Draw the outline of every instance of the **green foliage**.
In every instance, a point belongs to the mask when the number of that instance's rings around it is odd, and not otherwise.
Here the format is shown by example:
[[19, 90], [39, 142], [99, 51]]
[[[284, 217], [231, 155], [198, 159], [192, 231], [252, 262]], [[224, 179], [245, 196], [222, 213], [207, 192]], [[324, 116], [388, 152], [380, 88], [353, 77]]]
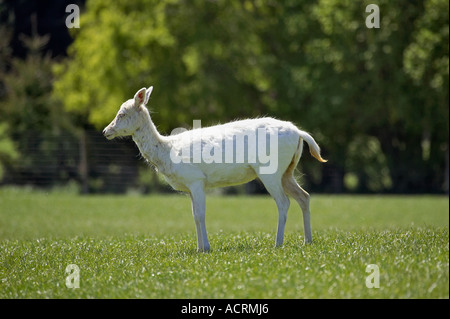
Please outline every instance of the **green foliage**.
[[[351, 166], [360, 177], [358, 189], [384, 191], [395, 187], [397, 192], [412, 186], [416, 191], [431, 189], [422, 180], [431, 174], [440, 180], [444, 177], [438, 173], [445, 164], [444, 150], [448, 148], [448, 80], [448, 3], [443, 0], [416, 2], [379, 0], [381, 26], [378, 30], [365, 27], [365, 2], [332, 0], [275, 2], [271, 1], [156, 1], [150, 0], [106, 2], [93, 0], [88, 2], [85, 14], [81, 18], [81, 28], [74, 31], [75, 41], [70, 50], [71, 59], [56, 67], [55, 95], [63, 101], [66, 109], [84, 116], [99, 129], [112, 119], [122, 101], [133, 96], [138, 87], [156, 85], [150, 106], [155, 112], [153, 118], [163, 133], [180, 126], [190, 126], [191, 120], [201, 118], [204, 124], [267, 114], [295, 121], [313, 134], [329, 156], [331, 166], [340, 172]], [[353, 146], [362, 139], [368, 139], [377, 144], [380, 159], [366, 160], [363, 165], [374, 166], [369, 175], [363, 166], [356, 167], [359, 152]], [[318, 166], [307, 163], [305, 169], [312, 171], [311, 175], [318, 176]], [[401, 167], [423, 172], [417, 176], [409, 176]], [[376, 169], [383, 170], [383, 176], [376, 177]]]
[[[385, 189], [391, 189], [392, 183], [387, 166], [387, 161], [378, 139], [371, 137], [361, 135], [354, 138], [348, 146], [348, 151], [346, 165], [346, 170], [347, 174], [354, 174], [357, 180], [354, 189], [356, 189], [360, 183], [363, 188], [367, 187], [364, 191], [379, 192]], [[359, 190], [363, 190], [361, 186]]]
[[10, 138], [7, 133], [8, 127], [6, 123], [0, 123], [0, 181], [3, 177], [4, 173], [4, 164], [18, 159], [19, 156], [16, 147], [13, 142]]
[[[42, 56], [38, 50], [34, 49], [25, 60], [15, 58], [11, 60], [11, 70], [5, 75], [3, 79], [6, 90], [6, 98], [1, 104], [1, 112], [3, 119], [7, 119], [9, 124], [14, 128], [14, 137], [24, 136], [30, 132], [50, 132], [64, 125], [63, 120], [61, 105], [50, 99], [49, 95], [52, 89], [52, 76], [51, 69], [52, 61], [49, 55]], [[38, 46], [44, 46], [48, 38], [35, 38], [42, 41]]]
[[413, 81], [417, 89], [423, 96], [424, 101], [422, 115], [420, 122], [423, 125], [426, 139], [432, 139], [430, 152], [434, 157], [441, 150], [446, 148], [448, 153], [449, 113], [449, 10], [449, 2], [442, 0], [429, 0], [425, 2], [423, 15], [415, 22], [415, 29], [412, 35], [412, 41], [406, 49], [404, 53], [404, 63], [405, 71]]
[[[167, 57], [174, 42], [165, 25], [166, 18], [163, 12], [167, 4], [163, 1], [132, 2], [120, 1], [89, 1], [87, 5], [87, 13], [81, 17], [80, 24], [84, 26], [78, 31], [73, 31], [79, 33], [70, 51], [74, 59], [68, 63], [55, 67], [55, 72], [61, 76], [61, 80], [55, 83], [55, 94], [62, 99], [67, 109], [89, 118], [90, 122], [101, 128], [114, 116], [121, 102], [133, 96], [137, 87], [147, 86], [152, 83], [159, 82], [161, 93], [166, 91], [166, 97], [170, 90], [163, 88], [163, 82], [157, 79], [161, 77], [162, 73], [169, 72], [176, 60], [171, 63]], [[157, 65], [159, 73], [154, 73]], [[161, 63], [165, 58], [165, 63]]]
[[[59, 101], [51, 97], [53, 85], [53, 78], [52, 67], [54, 62], [49, 54], [43, 54], [42, 51], [49, 40], [49, 36], [39, 36], [35, 32], [30, 37], [22, 35], [21, 40], [28, 49], [28, 55], [23, 59], [16, 57], [8, 56], [6, 62], [9, 66], [0, 71], [2, 75], [1, 82], [3, 91], [0, 100], [0, 118], [5, 124], [0, 124], [0, 162], [6, 159], [10, 162], [14, 161], [17, 165], [9, 167], [7, 177], [16, 182], [22, 182], [17, 177], [26, 174], [31, 182], [41, 181], [45, 184], [50, 184], [65, 174], [65, 170], [72, 169], [68, 166], [63, 166], [70, 161], [69, 157], [75, 155], [66, 152], [68, 144], [73, 140], [74, 125], [70, 116], [64, 109]], [[48, 164], [45, 166], [39, 164], [43, 162]]]
[[449, 2], [441, 0], [429, 0], [425, 2], [424, 14], [416, 21], [416, 29], [414, 33], [414, 39], [405, 52], [405, 68], [408, 74], [415, 80], [418, 85], [423, 85], [435, 90], [448, 90], [449, 68], [449, 62], [448, 58], [449, 50], [449, 17], [448, 13], [449, 9]]

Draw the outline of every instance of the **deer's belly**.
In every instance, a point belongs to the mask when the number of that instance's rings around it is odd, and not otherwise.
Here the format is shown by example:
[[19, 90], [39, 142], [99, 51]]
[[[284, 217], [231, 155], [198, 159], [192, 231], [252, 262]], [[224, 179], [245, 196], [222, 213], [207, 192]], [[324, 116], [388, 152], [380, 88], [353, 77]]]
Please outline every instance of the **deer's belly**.
[[252, 167], [248, 165], [238, 164], [217, 164], [209, 170], [204, 168], [205, 178], [205, 187], [208, 188], [223, 187], [237, 185], [241, 184], [246, 183], [256, 178], [257, 175]]

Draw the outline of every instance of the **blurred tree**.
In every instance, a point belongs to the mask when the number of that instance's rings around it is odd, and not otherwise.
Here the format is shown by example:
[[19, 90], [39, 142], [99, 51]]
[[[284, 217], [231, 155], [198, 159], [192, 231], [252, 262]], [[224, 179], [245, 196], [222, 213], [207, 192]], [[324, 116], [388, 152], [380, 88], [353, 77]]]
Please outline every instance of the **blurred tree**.
[[[7, 124], [3, 118], [0, 122], [0, 182], [4, 175], [4, 165], [9, 163], [17, 159], [18, 155], [16, 147], [14, 143], [8, 134], [9, 130], [8, 123]], [[11, 51], [9, 47], [9, 43], [11, 36], [11, 31], [4, 25], [0, 25], [0, 76], [4, 75], [7, 69], [7, 62], [11, 57]], [[4, 87], [2, 82], [0, 80], [0, 96], [4, 95]]]
[[[65, 11], [67, 5], [72, 4], [79, 5], [82, 10], [85, 0], [47, 0], [43, 1], [29, 0], [2, 0], [0, 3], [0, 20], [2, 23], [6, 22], [11, 29], [12, 34], [9, 44], [9, 48], [14, 56], [23, 59], [28, 55], [28, 49], [21, 39], [22, 35], [32, 36], [32, 32], [36, 32], [40, 35], [50, 35], [47, 45], [43, 49], [45, 54], [49, 53], [53, 57], [65, 56], [67, 48], [72, 41], [67, 28], [65, 26], [65, 19], [67, 15]], [[33, 26], [32, 17], [33, 15], [38, 23]]]
[[4, 175], [4, 166], [9, 164], [18, 158], [18, 153], [16, 147], [13, 142], [10, 138], [7, 133], [8, 127], [6, 123], [0, 123], [0, 180], [2, 180]]
[[[150, 106], [154, 111], [153, 119], [164, 134], [181, 125], [190, 126], [192, 119], [201, 119], [205, 125], [237, 118], [269, 115], [291, 120], [314, 135], [330, 161], [322, 168], [312, 161], [302, 162], [308, 172], [305, 182], [314, 189], [329, 191], [345, 191], [345, 173], [351, 173], [357, 180], [355, 191], [430, 192], [442, 191], [443, 178], [441, 173], [445, 160], [443, 149], [448, 148], [448, 124], [442, 120], [448, 117], [448, 59], [448, 12], [443, 1], [378, 1], [381, 16], [379, 29], [366, 28], [365, 2], [348, 0], [290, 1], [249, 0], [235, 1], [168, 0], [108, 1], [90, 0], [80, 20], [81, 28], [72, 30], [75, 41], [69, 51], [70, 59], [54, 68], [58, 79], [54, 87], [55, 96], [63, 101], [66, 109], [87, 119], [99, 129], [113, 118], [121, 102], [132, 97], [139, 87], [153, 85], [155, 89]], [[429, 38], [433, 47], [422, 50]], [[431, 95], [426, 92], [430, 89], [425, 82], [435, 87]]]
[[[25, 59], [9, 56], [5, 61], [8, 65], [7, 70], [2, 70], [1, 83], [3, 88], [0, 103], [0, 117], [8, 126], [3, 125], [0, 133], [11, 139], [16, 147], [13, 158], [16, 165], [10, 166], [4, 177], [9, 181], [28, 182], [44, 186], [49, 186], [59, 179], [68, 179], [76, 168], [76, 164], [70, 158], [74, 155], [69, 152], [71, 143], [73, 143], [72, 134], [73, 125], [68, 113], [64, 111], [60, 102], [51, 97], [53, 80], [52, 67], [53, 61], [48, 53], [44, 55], [41, 53], [48, 41], [48, 36], [38, 36], [35, 28], [33, 35], [29, 37], [22, 34], [21, 38], [29, 53]], [[7, 139], [3, 144], [11, 150], [10, 144]], [[19, 176], [27, 175], [27, 180], [23, 181]]]
[[[313, 106], [310, 120], [315, 122], [324, 136], [332, 137], [333, 142], [326, 144], [332, 163], [337, 165], [340, 181], [349, 166], [359, 179], [358, 191], [362, 191], [431, 192], [442, 191], [442, 177], [440, 173], [446, 156], [442, 150], [434, 153], [433, 163], [441, 163], [440, 168], [423, 158], [422, 140], [427, 128], [422, 118], [426, 109], [424, 101], [428, 89], [415, 85], [404, 69], [404, 54], [410, 43], [415, 29], [405, 26], [414, 26], [424, 11], [423, 2], [397, 1], [378, 1], [381, 16], [379, 29], [370, 29], [365, 26], [365, 7], [367, 3], [355, 1], [322, 0], [312, 7], [313, 19], [319, 22], [320, 32], [316, 32], [313, 40], [306, 44], [308, 76], [314, 83], [310, 99]], [[434, 104], [448, 111], [448, 88], [447, 93], [440, 91], [438, 95], [430, 98]], [[376, 157], [368, 158], [360, 155], [369, 151], [374, 145], [379, 145], [378, 151], [387, 159], [380, 162]], [[437, 24], [448, 33], [448, 11], [441, 7], [442, 19]], [[448, 39], [440, 44], [447, 47], [447, 51], [441, 50], [438, 54], [442, 64], [448, 63]], [[440, 139], [448, 141], [448, 120], [447, 128], [443, 127], [440, 138], [432, 137], [433, 141]], [[381, 189], [373, 189], [374, 178], [386, 180]], [[367, 173], [370, 167], [379, 167], [379, 175]], [[376, 143], [362, 143], [358, 142], [365, 136]], [[435, 123], [443, 120], [433, 117], [432, 122]], [[391, 183], [384, 176], [387, 170]], [[429, 177], [439, 177], [439, 182]], [[378, 166], [384, 162], [384, 167]]]
[[255, 82], [263, 88], [268, 86], [258, 67], [258, 55], [261, 51], [259, 38], [249, 30], [252, 26], [251, 15], [245, 14], [240, 3], [192, 1], [164, 1], [142, 0], [133, 2], [117, 1], [92, 1], [87, 3], [87, 11], [80, 21], [82, 28], [73, 31], [76, 40], [69, 52], [73, 59], [55, 70], [61, 79], [55, 85], [55, 94], [63, 100], [67, 109], [88, 117], [91, 122], [100, 128], [107, 124], [116, 113], [119, 105], [125, 99], [131, 98], [139, 87], [155, 84], [152, 106], [156, 113], [155, 121], [162, 130], [167, 132], [181, 124], [190, 124], [195, 117], [207, 121], [213, 111], [215, 121], [229, 117], [260, 114], [255, 108], [253, 112], [246, 112], [243, 106], [254, 107], [254, 92], [250, 89]]
[[[413, 79], [415, 87], [421, 94], [423, 102], [421, 117], [416, 123], [422, 128], [422, 138], [421, 143], [423, 160], [427, 165], [427, 179], [434, 184], [441, 184], [447, 193], [449, 189], [449, 109], [449, 2], [444, 0], [427, 0], [425, 4], [423, 15], [416, 21], [412, 41], [405, 51], [404, 56], [405, 72]], [[435, 171], [444, 172], [443, 179], [436, 176]]]

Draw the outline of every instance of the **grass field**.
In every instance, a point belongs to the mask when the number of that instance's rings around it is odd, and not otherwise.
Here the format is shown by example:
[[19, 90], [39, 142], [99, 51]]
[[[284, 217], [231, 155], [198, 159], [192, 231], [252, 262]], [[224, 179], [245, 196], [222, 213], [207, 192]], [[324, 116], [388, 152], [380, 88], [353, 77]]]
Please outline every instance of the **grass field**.
[[[312, 245], [303, 245], [300, 207], [292, 200], [286, 230], [285, 243], [282, 248], [274, 248], [277, 217], [275, 202], [269, 197], [228, 197], [208, 196], [207, 201], [207, 225], [212, 250], [208, 253], [197, 253], [194, 222], [191, 215], [189, 198], [183, 195], [119, 196], [78, 196], [73, 194], [34, 192], [10, 189], [0, 189], [0, 298], [449, 298], [449, 197], [415, 196], [312, 196], [312, 224], [314, 240]], [[66, 267], [70, 264], [78, 265], [80, 278], [78, 289], [66, 288]], [[377, 264], [379, 271], [379, 288], [367, 288], [365, 278], [373, 273], [365, 271], [368, 264]]]

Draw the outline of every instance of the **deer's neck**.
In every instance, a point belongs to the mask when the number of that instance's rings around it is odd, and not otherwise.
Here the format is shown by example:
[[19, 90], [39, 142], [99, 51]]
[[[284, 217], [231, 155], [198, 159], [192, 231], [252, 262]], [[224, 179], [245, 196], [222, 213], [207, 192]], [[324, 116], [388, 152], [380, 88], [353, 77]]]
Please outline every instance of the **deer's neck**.
[[169, 154], [168, 146], [165, 142], [165, 136], [160, 135], [152, 121], [148, 115], [148, 121], [147, 118], [143, 126], [136, 130], [132, 137], [134, 141], [138, 147], [143, 157], [149, 162], [155, 166], [159, 170], [164, 171], [167, 164], [165, 159], [167, 158], [166, 154]]

